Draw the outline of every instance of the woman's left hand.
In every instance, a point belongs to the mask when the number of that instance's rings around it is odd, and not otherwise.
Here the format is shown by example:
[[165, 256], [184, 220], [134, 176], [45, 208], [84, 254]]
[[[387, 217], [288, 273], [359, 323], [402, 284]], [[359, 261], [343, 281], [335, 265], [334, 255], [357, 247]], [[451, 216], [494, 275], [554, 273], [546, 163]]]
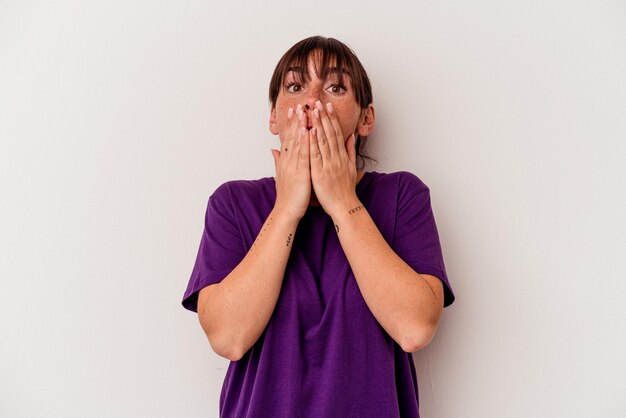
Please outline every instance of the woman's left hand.
[[353, 132], [346, 140], [338, 120], [331, 106], [324, 106], [318, 101], [311, 117], [312, 125], [310, 137], [310, 151], [309, 156], [310, 160], [312, 185], [317, 199], [323, 208], [331, 217], [339, 211], [349, 210], [351, 205], [358, 201], [356, 194], [357, 173], [356, 164], [355, 136]]

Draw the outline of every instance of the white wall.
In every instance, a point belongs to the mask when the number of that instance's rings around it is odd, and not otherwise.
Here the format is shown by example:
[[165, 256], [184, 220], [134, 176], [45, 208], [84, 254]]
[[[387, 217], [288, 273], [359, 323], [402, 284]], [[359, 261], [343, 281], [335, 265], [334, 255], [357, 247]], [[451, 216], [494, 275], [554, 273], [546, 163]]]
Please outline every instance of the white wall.
[[369, 149], [381, 163], [369, 171], [411, 170], [430, 186], [449, 276], [458, 299], [445, 313], [432, 344], [416, 354], [422, 415], [429, 418], [616, 417], [626, 413], [626, 332], [625, 328], [626, 255], [626, 5], [618, 0], [414, 1], [384, 7], [380, 2], [280, 2], [239, 4], [162, 1], [18, 1], [0, 2], [0, 390], [1, 417], [217, 417], [219, 394], [228, 362], [211, 351], [194, 314], [179, 305], [197, 252], [207, 197], [224, 180], [275, 175], [270, 149], [280, 143], [268, 130], [267, 86], [276, 61], [297, 40], [316, 34], [336, 37], [355, 49], [372, 79], [378, 121]]

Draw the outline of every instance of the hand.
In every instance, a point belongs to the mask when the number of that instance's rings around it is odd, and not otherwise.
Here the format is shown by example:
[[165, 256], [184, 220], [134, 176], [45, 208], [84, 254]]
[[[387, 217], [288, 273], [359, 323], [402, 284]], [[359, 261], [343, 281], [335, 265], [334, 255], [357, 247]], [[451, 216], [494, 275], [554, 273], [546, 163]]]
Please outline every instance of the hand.
[[316, 106], [311, 117], [312, 123], [310, 138], [310, 160], [312, 184], [316, 197], [324, 209], [331, 217], [339, 211], [348, 210], [358, 199], [356, 192], [357, 175], [356, 164], [355, 136], [353, 132], [348, 138], [344, 138], [338, 119], [332, 109], [332, 105], [323, 106], [321, 102], [317, 101]]
[[276, 173], [276, 186], [277, 194], [275, 206], [281, 208], [299, 219], [303, 217], [308, 207], [311, 195], [311, 179], [309, 161], [309, 132], [306, 128], [307, 124], [307, 117], [299, 104], [295, 114], [290, 107], [288, 111], [288, 118], [291, 122], [285, 131], [280, 134], [281, 151], [273, 149], [271, 150], [275, 165]]

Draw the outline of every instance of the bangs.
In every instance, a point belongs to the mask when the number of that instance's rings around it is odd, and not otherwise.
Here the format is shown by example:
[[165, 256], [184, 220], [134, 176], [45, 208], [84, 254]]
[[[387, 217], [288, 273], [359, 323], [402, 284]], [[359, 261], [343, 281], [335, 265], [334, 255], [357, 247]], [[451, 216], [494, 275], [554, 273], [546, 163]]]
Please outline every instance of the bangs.
[[285, 78], [289, 72], [292, 72], [295, 80], [299, 83], [309, 82], [313, 76], [309, 73], [308, 60], [312, 58], [315, 75], [321, 80], [325, 80], [330, 76], [336, 76], [342, 84], [346, 85], [344, 74], [349, 76], [350, 82], [354, 77], [354, 71], [346, 61], [345, 57], [336, 51], [316, 50], [302, 50], [297, 52], [286, 64], [283, 72], [280, 76], [281, 81], [284, 85]]

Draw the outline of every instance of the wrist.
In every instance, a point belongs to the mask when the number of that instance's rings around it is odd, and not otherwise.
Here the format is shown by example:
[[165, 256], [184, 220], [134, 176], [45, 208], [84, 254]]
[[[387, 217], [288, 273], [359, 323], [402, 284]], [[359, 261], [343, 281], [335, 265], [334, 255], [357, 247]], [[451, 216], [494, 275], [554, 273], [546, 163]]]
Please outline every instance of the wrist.
[[366, 210], [365, 207], [356, 195], [349, 199], [340, 203], [333, 210], [330, 215], [334, 222], [339, 222], [347, 217], [356, 215], [358, 211]]
[[272, 216], [280, 222], [284, 222], [294, 224], [298, 224], [302, 216], [293, 212], [285, 207], [280, 205], [275, 205], [270, 214]]

